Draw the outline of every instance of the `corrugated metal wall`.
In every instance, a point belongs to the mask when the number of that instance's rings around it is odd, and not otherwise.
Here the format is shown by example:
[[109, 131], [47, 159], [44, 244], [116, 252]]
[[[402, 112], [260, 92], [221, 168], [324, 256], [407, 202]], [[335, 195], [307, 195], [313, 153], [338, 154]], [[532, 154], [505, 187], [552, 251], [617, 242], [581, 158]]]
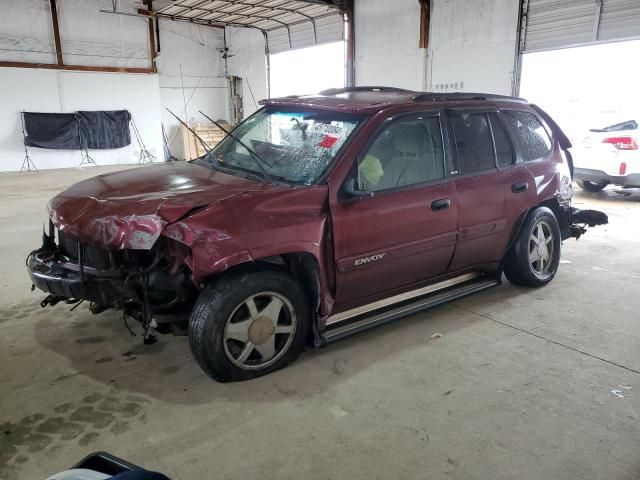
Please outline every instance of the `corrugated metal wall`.
[[302, 22], [296, 25], [291, 25], [288, 29], [284, 27], [277, 29], [268, 32], [269, 49], [270, 53], [277, 53], [292, 49], [308, 47], [317, 44], [327, 43], [340, 41], [344, 39], [344, 23], [342, 15], [336, 11], [336, 13], [328, 16], [316, 19], [314, 22], [308, 21]]
[[523, 19], [526, 23], [523, 53], [569, 47], [574, 46], [636, 38], [640, 38], [640, 0], [528, 0], [528, 6], [524, 10], [525, 15]]

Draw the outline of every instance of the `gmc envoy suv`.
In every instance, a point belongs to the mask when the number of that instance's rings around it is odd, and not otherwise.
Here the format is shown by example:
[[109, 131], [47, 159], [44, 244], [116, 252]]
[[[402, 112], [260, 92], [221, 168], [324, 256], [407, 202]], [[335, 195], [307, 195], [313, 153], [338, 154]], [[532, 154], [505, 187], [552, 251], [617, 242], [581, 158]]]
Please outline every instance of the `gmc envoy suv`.
[[572, 164], [569, 140], [546, 112], [520, 98], [469, 93], [434, 94], [381, 87], [356, 87], [262, 101], [263, 107], [233, 130], [221, 143], [197, 160], [144, 167], [102, 175], [78, 183], [53, 198], [49, 205], [50, 222], [41, 247], [26, 258], [32, 285], [49, 294], [41, 305], [87, 301], [93, 314], [112, 308], [140, 323], [146, 343], [155, 341], [157, 331], [187, 330], [193, 355], [207, 375], [219, 381], [245, 380], [268, 373], [291, 363], [306, 345], [319, 346], [391, 320], [501, 284], [502, 273], [512, 284], [538, 288], [550, 282], [558, 270], [562, 240], [582, 235], [588, 227], [608, 222], [605, 213], [572, 208]]

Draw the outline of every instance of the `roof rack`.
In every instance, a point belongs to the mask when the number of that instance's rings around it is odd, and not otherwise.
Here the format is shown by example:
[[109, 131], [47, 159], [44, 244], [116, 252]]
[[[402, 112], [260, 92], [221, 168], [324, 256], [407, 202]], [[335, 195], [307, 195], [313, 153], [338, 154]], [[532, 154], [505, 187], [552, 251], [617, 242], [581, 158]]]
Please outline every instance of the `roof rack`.
[[332, 88], [321, 91], [319, 95], [328, 96], [339, 95], [337, 94], [356, 92], [392, 92], [411, 93], [415, 93], [411, 90], [393, 87], [375, 86], [358, 86], [356, 87], [336, 88]]
[[423, 92], [413, 96], [411, 100], [414, 102], [423, 101], [445, 101], [460, 100], [505, 101], [524, 103], [528, 103], [526, 99], [502, 95], [465, 92], [437, 93], [433, 92]]

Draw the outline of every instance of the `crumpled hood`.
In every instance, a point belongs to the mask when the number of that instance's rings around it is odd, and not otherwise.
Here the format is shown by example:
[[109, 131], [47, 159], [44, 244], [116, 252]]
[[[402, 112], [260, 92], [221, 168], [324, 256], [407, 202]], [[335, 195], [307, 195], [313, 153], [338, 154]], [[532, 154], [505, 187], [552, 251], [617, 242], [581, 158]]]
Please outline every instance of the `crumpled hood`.
[[149, 166], [100, 175], [75, 184], [52, 199], [49, 204], [50, 217], [57, 227], [84, 242], [108, 249], [150, 249], [167, 225], [177, 221], [194, 208], [210, 205], [240, 195], [287, 188], [262, 183], [214, 171], [186, 161], [155, 166]]

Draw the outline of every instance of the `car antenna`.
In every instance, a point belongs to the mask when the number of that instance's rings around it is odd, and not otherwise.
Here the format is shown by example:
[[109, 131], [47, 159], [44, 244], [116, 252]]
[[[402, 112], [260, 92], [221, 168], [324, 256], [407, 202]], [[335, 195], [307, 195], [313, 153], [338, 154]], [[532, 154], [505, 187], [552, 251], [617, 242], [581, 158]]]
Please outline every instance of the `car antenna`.
[[271, 177], [260, 163], [261, 162], [265, 164], [270, 168], [273, 166], [265, 160], [250, 147], [246, 145], [243, 141], [238, 138], [233, 134], [222, 126], [219, 122], [217, 122], [207, 115], [201, 111], [198, 112], [209, 120], [224, 132], [228, 136], [229, 136], [235, 140], [247, 150], [254, 158], [258, 160], [256, 163], [260, 168], [262, 172], [265, 176], [266, 179]]
[[210, 155], [212, 148], [207, 145], [204, 141], [187, 123], [182, 120], [174, 113], [168, 108], [165, 107], [168, 112], [174, 117], [185, 127], [196, 137], [205, 149], [208, 155], [209, 153]]

